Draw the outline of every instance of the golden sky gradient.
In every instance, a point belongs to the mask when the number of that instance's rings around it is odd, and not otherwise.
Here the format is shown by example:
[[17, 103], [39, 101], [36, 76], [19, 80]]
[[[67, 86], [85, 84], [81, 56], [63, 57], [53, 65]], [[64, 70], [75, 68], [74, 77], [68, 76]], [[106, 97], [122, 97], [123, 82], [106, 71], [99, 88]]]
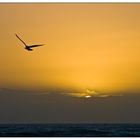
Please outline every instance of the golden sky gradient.
[[[140, 90], [140, 14], [140, 4], [71, 4], [54, 4], [0, 4], [0, 26], [1, 30], [0, 35], [0, 87], [9, 87], [44, 88], [72, 89], [83, 90], [88, 88], [100, 91], [109, 91], [136, 90]], [[38, 44], [42, 43], [46, 45], [39, 48], [35, 48], [33, 52], [28, 52], [22, 48], [24, 48], [23, 44], [14, 36], [16, 32], [23, 40], [29, 44]]]

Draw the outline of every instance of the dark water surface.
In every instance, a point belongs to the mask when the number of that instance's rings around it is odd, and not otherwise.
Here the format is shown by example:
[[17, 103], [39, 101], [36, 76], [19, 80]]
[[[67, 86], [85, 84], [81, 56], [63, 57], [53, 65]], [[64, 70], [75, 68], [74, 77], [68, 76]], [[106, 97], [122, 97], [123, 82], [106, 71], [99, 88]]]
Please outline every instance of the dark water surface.
[[0, 124], [0, 136], [3, 137], [140, 137], [140, 124]]

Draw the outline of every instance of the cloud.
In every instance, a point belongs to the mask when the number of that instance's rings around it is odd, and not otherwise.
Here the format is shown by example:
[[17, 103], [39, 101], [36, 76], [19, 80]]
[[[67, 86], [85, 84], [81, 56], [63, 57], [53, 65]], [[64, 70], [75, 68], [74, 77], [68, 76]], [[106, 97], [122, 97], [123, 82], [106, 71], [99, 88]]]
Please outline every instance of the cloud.
[[[140, 112], [139, 108], [140, 104], [140, 95], [132, 93], [130, 94], [126, 94], [123, 96], [110, 96], [105, 98], [97, 97], [89, 98], [88, 100], [84, 98], [75, 98], [74, 96], [70, 96], [65, 92], [47, 92], [43, 91], [37, 93], [26, 91], [12, 90], [12, 92], [8, 89], [1, 89], [0, 92], [0, 123], [140, 123]], [[106, 95], [101, 95], [104, 96]]]
[[123, 94], [113, 94], [107, 93], [109, 94], [106, 93], [98, 92], [94, 90], [86, 89], [85, 92], [69, 92], [61, 93], [59, 94], [64, 94], [64, 95], [76, 97], [83, 98], [92, 98], [92, 99], [97, 97], [106, 98], [104, 97], [117, 96], [123, 96]]

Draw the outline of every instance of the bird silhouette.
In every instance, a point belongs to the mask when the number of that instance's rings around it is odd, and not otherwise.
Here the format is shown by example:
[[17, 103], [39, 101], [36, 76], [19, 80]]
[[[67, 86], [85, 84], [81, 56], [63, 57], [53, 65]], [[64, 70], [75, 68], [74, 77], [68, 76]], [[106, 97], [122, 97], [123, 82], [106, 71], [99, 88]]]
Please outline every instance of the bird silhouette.
[[31, 48], [42, 46], [46, 44], [31, 45], [27, 45], [17, 34], [15, 34], [18, 39], [25, 45], [25, 49], [28, 51], [33, 51], [33, 49]]

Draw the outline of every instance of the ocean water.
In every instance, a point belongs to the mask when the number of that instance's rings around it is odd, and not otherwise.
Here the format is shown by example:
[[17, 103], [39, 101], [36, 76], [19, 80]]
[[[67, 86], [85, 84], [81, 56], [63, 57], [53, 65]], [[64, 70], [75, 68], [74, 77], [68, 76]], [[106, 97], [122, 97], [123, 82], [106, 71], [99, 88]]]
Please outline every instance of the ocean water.
[[140, 124], [0, 124], [0, 137], [140, 137]]

